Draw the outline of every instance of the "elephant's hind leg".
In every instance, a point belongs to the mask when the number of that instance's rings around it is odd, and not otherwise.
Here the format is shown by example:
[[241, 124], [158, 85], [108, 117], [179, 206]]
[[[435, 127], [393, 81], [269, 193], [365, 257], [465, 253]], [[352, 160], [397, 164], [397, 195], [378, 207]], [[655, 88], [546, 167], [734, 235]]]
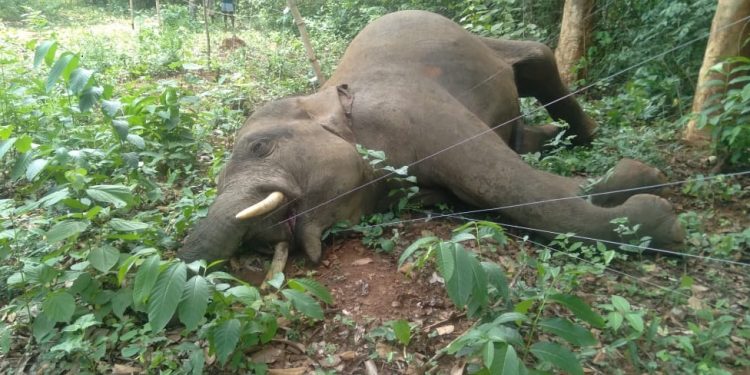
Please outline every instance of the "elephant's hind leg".
[[597, 125], [595, 121], [585, 114], [580, 106], [573, 96], [564, 97], [570, 93], [561, 78], [551, 49], [545, 45], [537, 42], [500, 40], [488, 38], [481, 38], [482, 42], [493, 50], [499, 58], [512, 65], [519, 95], [523, 97], [534, 97], [542, 103], [553, 118], [563, 120], [570, 125], [570, 133], [577, 136], [572, 140], [574, 144], [579, 145], [588, 144], [593, 138]]
[[[570, 232], [593, 238], [618, 242], [621, 238], [612, 230], [616, 227], [611, 222], [614, 218], [627, 217], [633, 225], [640, 224], [639, 236], [651, 236], [655, 246], [672, 246], [682, 242], [684, 234], [669, 203], [665, 200], [654, 195], [640, 194], [629, 198], [621, 205], [609, 208], [597, 206], [571, 193], [571, 186], [575, 186], [575, 181], [536, 170], [527, 164], [495, 134], [487, 134], [449, 149], [418, 165], [418, 169], [436, 184], [449, 190], [464, 202], [483, 208], [501, 208], [498, 213], [522, 225], [543, 230], [562, 233]], [[460, 138], [465, 139], [487, 127], [473, 113], [452, 107], [453, 111], [443, 110], [439, 115], [446, 123], [461, 124], [460, 129], [466, 129], [467, 134], [461, 134]], [[432, 128], [425, 137], [427, 149], [421, 151], [427, 154], [450, 147], [455, 137], [454, 128]]]

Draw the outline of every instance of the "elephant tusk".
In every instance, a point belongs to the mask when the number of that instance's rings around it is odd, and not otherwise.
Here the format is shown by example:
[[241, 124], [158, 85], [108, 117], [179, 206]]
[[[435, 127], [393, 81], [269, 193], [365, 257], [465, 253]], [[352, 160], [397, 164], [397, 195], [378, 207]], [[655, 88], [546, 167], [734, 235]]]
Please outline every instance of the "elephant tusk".
[[257, 216], [265, 214], [278, 207], [284, 198], [284, 194], [280, 192], [276, 191], [270, 194], [263, 200], [239, 212], [235, 217], [238, 219], [243, 220], [251, 218]]
[[275, 246], [273, 259], [266, 276], [261, 286], [262, 291], [263, 290], [267, 289], [267, 281], [272, 279], [277, 273], [283, 273], [285, 267], [287, 262], [289, 249], [289, 242], [280, 242]]

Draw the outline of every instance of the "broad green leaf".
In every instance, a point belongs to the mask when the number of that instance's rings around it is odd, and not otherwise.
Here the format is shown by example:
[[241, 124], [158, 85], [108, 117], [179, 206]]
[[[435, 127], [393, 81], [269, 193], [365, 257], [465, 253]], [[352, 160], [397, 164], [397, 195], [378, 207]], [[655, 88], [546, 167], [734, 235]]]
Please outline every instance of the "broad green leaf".
[[31, 150], [33, 139], [27, 134], [23, 134], [25, 135], [20, 136], [15, 143], [15, 147], [18, 152], [21, 153], [25, 153]]
[[10, 351], [11, 341], [11, 330], [9, 326], [2, 322], [0, 322], [0, 355], [6, 355]]
[[527, 316], [518, 312], [507, 312], [509, 313], [504, 313], [493, 320], [493, 324], [502, 324], [510, 322], [519, 321], [523, 321], [527, 320]]
[[268, 285], [270, 285], [277, 289], [280, 289], [285, 279], [284, 274], [281, 272], [277, 272], [276, 274], [272, 275], [272, 277], [266, 281]]
[[189, 331], [196, 329], [198, 324], [205, 314], [208, 305], [210, 292], [209, 284], [203, 276], [195, 275], [188, 280], [183, 291], [182, 300], [178, 307], [178, 315], [179, 319]]
[[452, 244], [444, 243], [439, 243], [438, 245], [437, 260], [438, 270], [446, 282], [446, 287], [448, 282], [453, 276], [455, 265], [455, 253]]
[[473, 287], [471, 294], [471, 300], [475, 308], [469, 310], [469, 316], [473, 317], [487, 306], [488, 302], [488, 293], [487, 295], [488, 283], [487, 276], [482, 266], [475, 257], [470, 257], [472, 281]]
[[119, 259], [120, 253], [117, 249], [111, 246], [107, 245], [102, 245], [104, 246], [97, 247], [91, 250], [89, 254], [88, 259], [90, 263], [93, 267], [101, 272], [107, 272], [116, 264]]
[[488, 324], [484, 326], [486, 335], [489, 340], [497, 342], [502, 342], [512, 344], [522, 344], [522, 339], [520, 335], [516, 329], [503, 325], [492, 325]]
[[133, 299], [136, 305], [140, 305], [144, 303], [150, 294], [153, 287], [159, 275], [160, 259], [158, 255], [153, 255], [144, 261], [139, 267], [135, 277], [133, 293]]
[[56, 224], [46, 233], [46, 237], [48, 242], [52, 244], [77, 235], [82, 232], [86, 230], [89, 224], [85, 222], [81, 221], [64, 221]]
[[410, 342], [411, 338], [411, 329], [409, 323], [405, 320], [397, 320], [392, 322], [392, 328], [398, 341], [403, 345], [407, 347]]
[[144, 149], [145, 147], [145, 143], [144, 139], [140, 136], [136, 134], [128, 134], [126, 138], [127, 141], [135, 146], [140, 149]]
[[509, 301], [510, 296], [509, 285], [506, 277], [504, 273], [500, 267], [496, 264], [492, 262], [482, 262], [481, 264], [487, 276], [489, 284], [493, 286], [498, 292], [503, 300]]
[[79, 54], [75, 54], [73, 58], [70, 61], [65, 67], [61, 75], [61, 76], [65, 81], [69, 82], [72, 72], [77, 68], [78, 68], [80, 61], [80, 56]]
[[127, 137], [129, 132], [129, 124], [127, 121], [123, 120], [113, 120], [112, 125], [120, 139], [122, 141], [126, 140]]
[[531, 346], [530, 350], [539, 360], [548, 362], [559, 368], [568, 374], [575, 375], [583, 375], [584, 373], [579, 361], [571, 351], [564, 347], [558, 344], [549, 342], [539, 342]]
[[453, 244], [454, 251], [452, 251], [455, 256], [455, 270], [453, 276], [450, 280], [446, 279], [446, 288], [449, 296], [456, 306], [463, 307], [468, 303], [474, 289], [474, 279], [473, 265], [472, 261], [477, 262], [462, 246], [458, 244]]
[[401, 267], [406, 260], [416, 251], [421, 248], [426, 247], [424, 246], [437, 241], [439, 239], [434, 236], [430, 236], [426, 237], [422, 237], [417, 240], [404, 250], [401, 255], [398, 262], [398, 266]]
[[102, 100], [101, 107], [103, 113], [107, 116], [111, 118], [116, 116], [119, 111], [121, 110], [122, 106], [121, 102], [117, 100]]
[[65, 291], [57, 291], [48, 294], [42, 306], [42, 310], [48, 319], [55, 322], [69, 322], [72, 317], [75, 310], [75, 300], [72, 295]]
[[489, 369], [491, 368], [494, 361], [495, 351], [495, 344], [491, 341], [487, 341], [484, 345], [483, 349], [481, 354], [484, 366]]
[[175, 313], [182, 298], [186, 282], [186, 267], [184, 262], [177, 261], [172, 264], [163, 272], [159, 276], [151, 294], [148, 299], [148, 313], [149, 321], [154, 332], [160, 331], [164, 328]]
[[86, 87], [78, 96], [79, 100], [79, 108], [81, 112], [85, 112], [91, 109], [96, 103], [102, 95], [104, 89], [99, 86]]
[[41, 343], [47, 341], [43, 339], [54, 329], [56, 322], [48, 318], [45, 313], [40, 313], [34, 318], [34, 322], [32, 324], [32, 334], [36, 340], [36, 341]]
[[71, 91], [76, 95], [80, 94], [82, 90], [86, 87], [90, 80], [93, 74], [93, 70], [82, 68], [77, 68], [71, 73], [70, 78], [70, 82], [69, 86]]
[[328, 289], [316, 281], [311, 279], [289, 279], [289, 287], [303, 292], [306, 291], [319, 299], [329, 305], [333, 305], [333, 299]]
[[81, 316], [73, 323], [67, 326], [63, 330], [63, 332], [68, 332], [83, 331], [88, 328], [102, 323], [97, 320], [94, 314], [86, 314]]
[[27, 168], [26, 173], [26, 177], [28, 181], [33, 181], [42, 171], [46, 166], [48, 164], [48, 160], [44, 159], [36, 159], [31, 162]]
[[16, 142], [17, 138], [11, 138], [5, 141], [1, 142], [0, 143], [0, 159], [2, 159], [7, 152], [11, 149], [15, 142]]
[[285, 289], [280, 292], [293, 304], [294, 308], [306, 316], [314, 319], [321, 320], [325, 317], [321, 308], [310, 296], [296, 290], [290, 289]]
[[579, 325], [573, 323], [563, 318], [550, 318], [540, 321], [539, 326], [544, 331], [556, 335], [577, 346], [591, 346], [596, 345], [597, 342], [593, 335], [585, 328]]
[[95, 185], [86, 190], [86, 194], [93, 199], [100, 202], [111, 203], [117, 208], [125, 207], [133, 202], [133, 195], [129, 188], [123, 185]]
[[513, 346], [506, 344], [495, 344], [495, 351], [494, 360], [489, 368], [492, 375], [511, 375], [520, 374], [524, 364], [521, 363]]
[[473, 234], [466, 232], [461, 232], [463, 233], [458, 233], [451, 238], [451, 242], [460, 242], [470, 240], [476, 240], [476, 238]]
[[138, 221], [134, 221], [121, 219], [117, 218], [110, 219], [109, 226], [114, 230], [122, 232], [134, 232], [145, 230], [150, 226], [148, 224]]
[[62, 189], [48, 194], [42, 198], [36, 203], [44, 207], [48, 207], [53, 205], [65, 199], [69, 198], [70, 192], [68, 188], [64, 188]]
[[226, 362], [234, 351], [239, 341], [241, 330], [241, 322], [237, 319], [230, 319], [219, 324], [213, 328], [210, 343], [220, 363], [225, 364]]
[[235, 297], [243, 303], [249, 306], [262, 298], [257, 288], [251, 286], [245, 285], [238, 285], [227, 290], [226, 293]]
[[54, 64], [51, 69], [48, 75], [45, 87], [46, 92], [49, 92], [55, 84], [63, 74], [69, 64], [77, 64], [76, 57], [76, 55], [70, 52], [63, 52]]
[[611, 296], [612, 305], [619, 311], [624, 313], [630, 311], [631, 307], [629, 303], [625, 298], [616, 295], [612, 295], [614, 296]]
[[615, 330], [619, 330], [623, 322], [624, 317], [621, 313], [617, 312], [610, 312], [607, 316], [607, 320], [609, 327]]
[[632, 328], [638, 332], [643, 332], [644, 328], [644, 323], [640, 313], [636, 312], [629, 312], [631, 313], [626, 313], [624, 316], [625, 318], [629, 323]]
[[565, 294], [557, 294], [549, 296], [549, 299], [562, 304], [568, 308], [575, 316], [597, 328], [603, 328], [605, 324], [604, 319], [597, 313], [592, 310], [588, 304], [576, 296]]
[[48, 40], [43, 42], [38, 45], [35, 50], [34, 63], [34, 68], [36, 68], [40, 65], [42, 61], [45, 61], [47, 65], [51, 65], [54, 60], [55, 55], [58, 45], [56, 41], [52, 40]]
[[124, 315], [125, 310], [132, 305], [133, 301], [133, 291], [129, 288], [120, 288], [111, 299], [112, 309], [113, 313], [119, 318], [122, 319]]

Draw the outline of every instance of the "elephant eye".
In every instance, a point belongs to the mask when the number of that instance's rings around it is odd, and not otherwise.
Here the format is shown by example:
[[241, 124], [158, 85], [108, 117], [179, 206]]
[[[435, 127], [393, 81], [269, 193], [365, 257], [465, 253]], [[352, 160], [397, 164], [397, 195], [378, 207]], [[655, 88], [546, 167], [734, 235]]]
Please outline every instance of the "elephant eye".
[[266, 139], [260, 139], [253, 142], [250, 146], [250, 151], [254, 156], [259, 157], [264, 157], [268, 155], [273, 149], [273, 144], [270, 140]]

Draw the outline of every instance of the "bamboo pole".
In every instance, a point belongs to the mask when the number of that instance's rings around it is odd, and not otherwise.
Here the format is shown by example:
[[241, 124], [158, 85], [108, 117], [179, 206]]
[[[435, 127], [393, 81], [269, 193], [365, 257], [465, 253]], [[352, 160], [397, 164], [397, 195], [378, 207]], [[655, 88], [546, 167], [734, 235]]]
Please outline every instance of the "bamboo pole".
[[305, 48], [308, 57], [320, 86], [324, 84], [326, 80], [322, 73], [319, 62], [316, 57], [310, 41], [310, 39], [305, 26], [304, 21], [297, 7], [295, 0], [287, 0], [288, 6], [294, 18], [300, 34], [300, 38]]

